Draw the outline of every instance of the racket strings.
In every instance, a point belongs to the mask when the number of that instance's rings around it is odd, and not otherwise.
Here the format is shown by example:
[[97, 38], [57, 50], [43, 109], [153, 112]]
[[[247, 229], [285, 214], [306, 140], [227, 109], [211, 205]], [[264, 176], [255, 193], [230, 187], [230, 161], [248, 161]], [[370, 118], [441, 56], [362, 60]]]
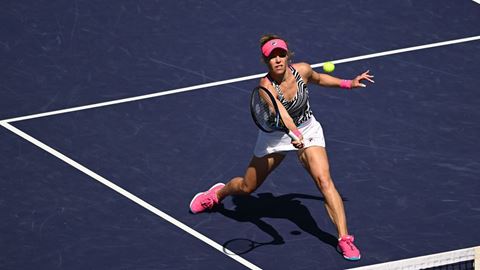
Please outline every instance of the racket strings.
[[260, 92], [256, 91], [253, 97], [253, 107], [257, 122], [265, 129], [268, 130], [273, 130], [274, 126], [275, 126], [276, 116], [274, 109], [272, 109], [272, 105], [268, 103], [265, 99], [260, 96]]

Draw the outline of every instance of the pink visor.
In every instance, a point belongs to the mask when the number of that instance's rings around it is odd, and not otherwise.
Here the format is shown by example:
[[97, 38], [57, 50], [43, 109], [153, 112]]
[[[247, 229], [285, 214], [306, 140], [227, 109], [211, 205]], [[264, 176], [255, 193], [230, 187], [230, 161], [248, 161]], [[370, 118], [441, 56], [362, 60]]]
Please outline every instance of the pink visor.
[[282, 50], [288, 51], [288, 48], [286, 42], [280, 39], [274, 39], [270, 40], [262, 46], [262, 54], [266, 57], [268, 57], [274, 49], [279, 48], [284, 49]]

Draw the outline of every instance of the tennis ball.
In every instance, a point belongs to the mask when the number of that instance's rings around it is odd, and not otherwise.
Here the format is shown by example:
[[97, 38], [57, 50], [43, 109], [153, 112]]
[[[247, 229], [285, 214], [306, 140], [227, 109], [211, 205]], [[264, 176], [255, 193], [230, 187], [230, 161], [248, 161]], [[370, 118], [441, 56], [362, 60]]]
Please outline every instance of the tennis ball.
[[330, 73], [334, 71], [335, 67], [335, 65], [331, 62], [326, 62], [325, 64], [324, 62], [323, 69], [324, 71], [328, 73]]

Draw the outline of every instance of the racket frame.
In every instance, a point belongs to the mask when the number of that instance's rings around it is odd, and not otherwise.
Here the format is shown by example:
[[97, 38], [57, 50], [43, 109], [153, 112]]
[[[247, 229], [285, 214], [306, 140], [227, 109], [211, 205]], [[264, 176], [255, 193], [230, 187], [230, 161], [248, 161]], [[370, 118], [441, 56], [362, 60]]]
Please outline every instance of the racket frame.
[[[262, 86], [258, 86], [253, 89], [250, 100], [250, 110], [252, 118], [259, 129], [267, 133], [271, 133], [275, 130], [285, 132], [292, 140], [296, 141], [300, 141], [298, 137], [289, 129], [281, 125], [283, 122], [279, 110], [278, 105], [275, 98], [269, 90]], [[254, 109], [255, 104], [254, 103], [254, 96], [256, 91], [263, 91], [267, 94], [271, 101], [274, 108], [275, 113], [274, 126], [272, 126], [272, 130], [267, 130], [261, 125], [257, 119]]]

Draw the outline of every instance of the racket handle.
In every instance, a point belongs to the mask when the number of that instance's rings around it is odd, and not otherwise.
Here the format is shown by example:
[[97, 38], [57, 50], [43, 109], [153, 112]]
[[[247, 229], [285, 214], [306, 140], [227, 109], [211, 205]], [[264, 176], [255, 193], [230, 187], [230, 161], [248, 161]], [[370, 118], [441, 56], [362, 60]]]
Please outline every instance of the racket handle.
[[299, 130], [293, 131], [289, 130], [288, 133], [287, 133], [290, 138], [295, 141], [300, 141], [299, 137], [301, 134]]

